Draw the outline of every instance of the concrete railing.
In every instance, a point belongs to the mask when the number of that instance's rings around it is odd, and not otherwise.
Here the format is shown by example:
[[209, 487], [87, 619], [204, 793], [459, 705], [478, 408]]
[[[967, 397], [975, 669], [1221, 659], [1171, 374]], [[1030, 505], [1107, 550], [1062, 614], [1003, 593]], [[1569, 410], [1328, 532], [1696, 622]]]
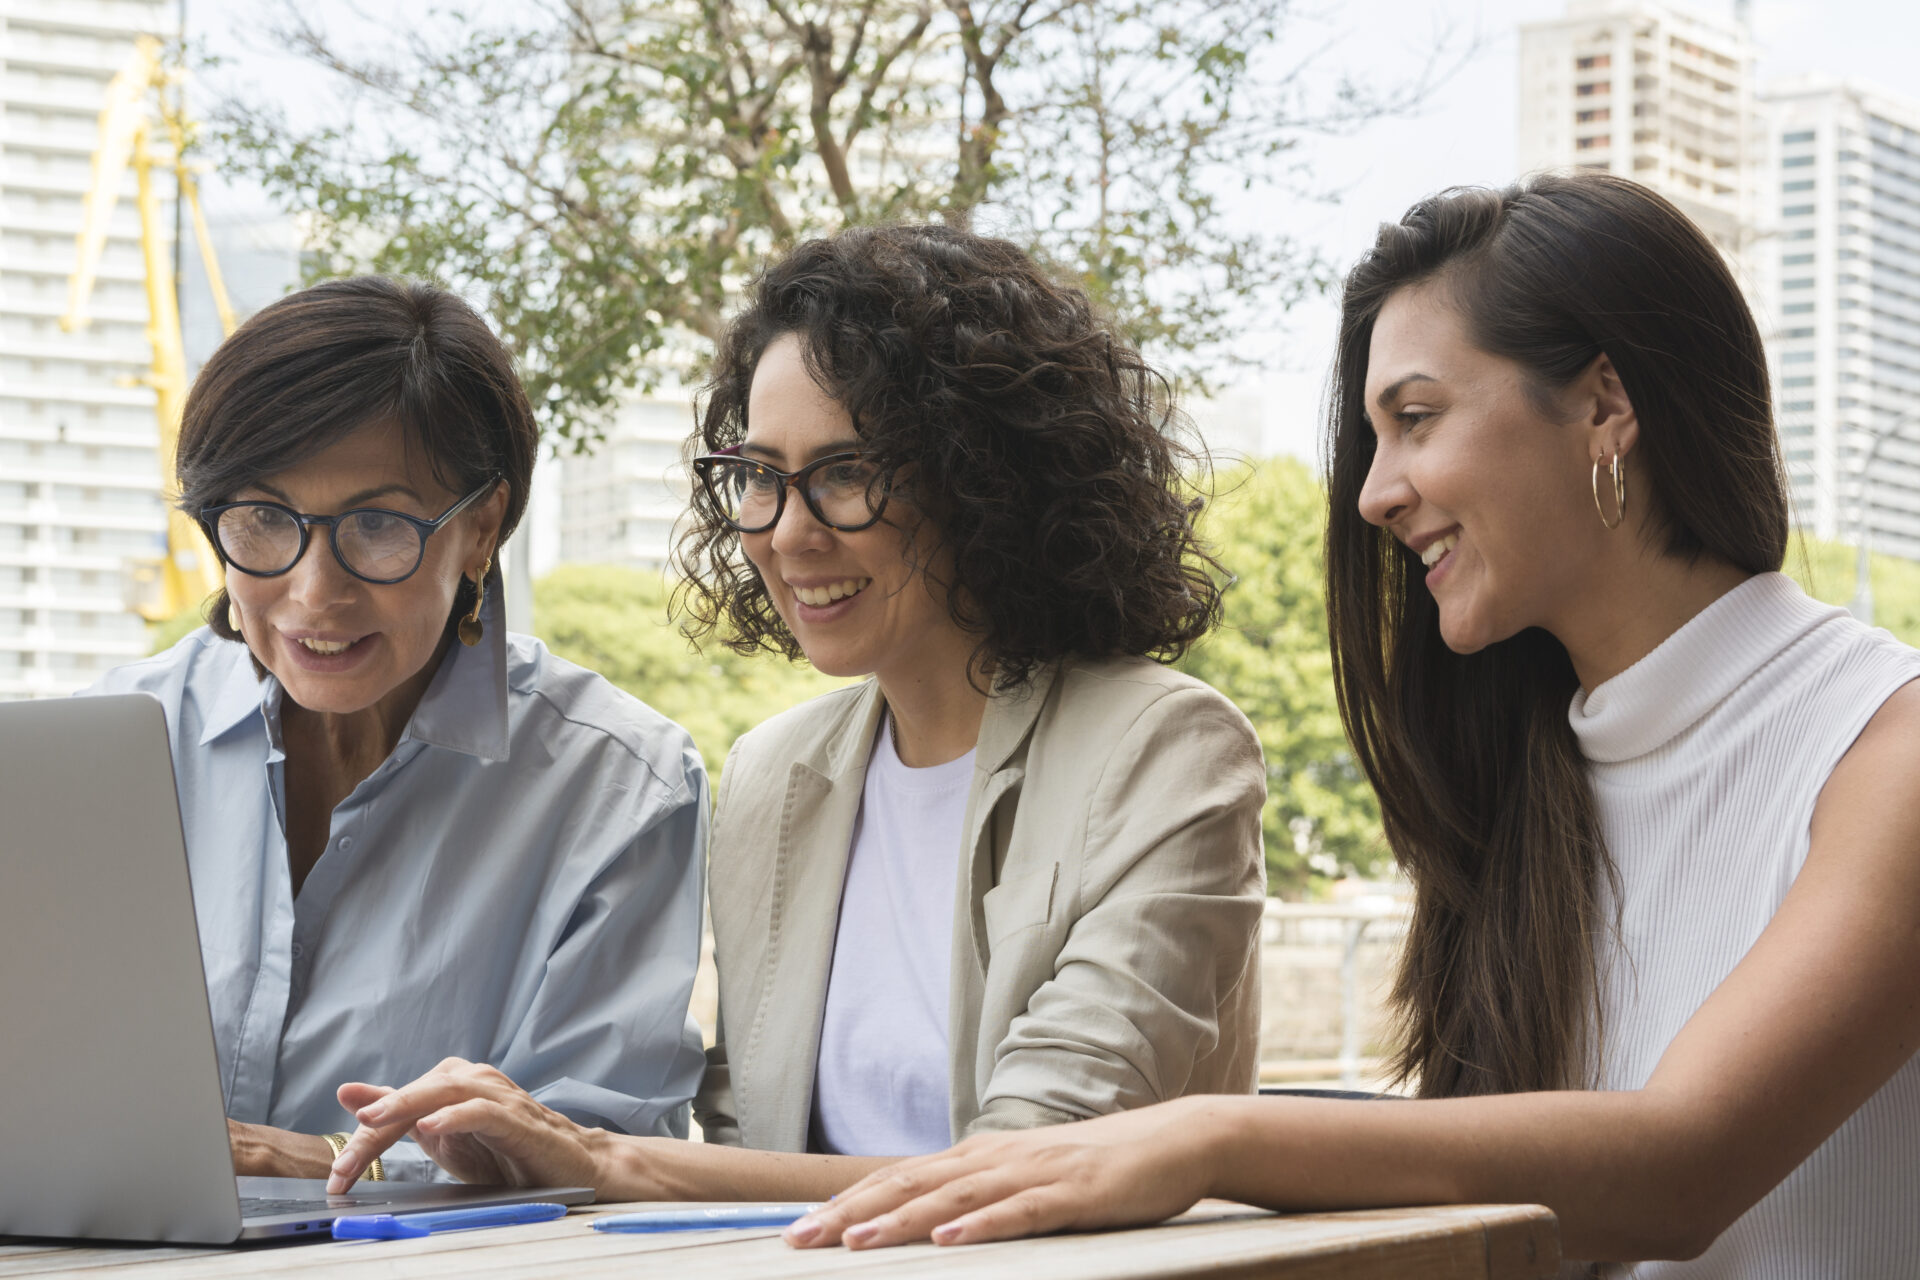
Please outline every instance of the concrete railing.
[[1403, 937], [1410, 914], [1409, 904], [1383, 897], [1325, 904], [1266, 901], [1262, 929], [1262, 944], [1338, 945], [1341, 949], [1340, 982], [1340, 1052], [1336, 1059], [1262, 1061], [1262, 1080], [1269, 1081], [1323, 1077], [1336, 1071], [1343, 1087], [1356, 1087], [1379, 1066], [1377, 1060], [1363, 1057], [1359, 954], [1363, 939], [1384, 943]]

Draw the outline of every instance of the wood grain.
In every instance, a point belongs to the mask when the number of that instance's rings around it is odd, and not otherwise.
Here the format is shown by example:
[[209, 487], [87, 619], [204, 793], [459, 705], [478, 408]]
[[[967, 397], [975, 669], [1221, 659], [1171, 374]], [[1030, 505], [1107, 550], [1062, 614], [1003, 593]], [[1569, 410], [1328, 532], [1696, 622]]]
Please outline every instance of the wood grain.
[[791, 1251], [769, 1230], [630, 1235], [591, 1231], [592, 1217], [650, 1206], [602, 1204], [550, 1223], [373, 1243], [312, 1243], [224, 1250], [129, 1246], [52, 1246], [0, 1241], [0, 1277], [62, 1275], [81, 1280], [218, 1280], [223, 1277], [374, 1278], [477, 1277], [506, 1280], [556, 1275], [632, 1277], [645, 1255], [669, 1267], [678, 1280], [788, 1280], [827, 1275], [872, 1274], [879, 1280], [1019, 1275], [1030, 1280], [1237, 1280], [1358, 1280], [1410, 1276], [1433, 1280], [1525, 1280], [1553, 1276], [1559, 1260], [1555, 1217], [1539, 1206], [1454, 1206], [1316, 1214], [1283, 1215], [1211, 1201], [1166, 1224], [1146, 1229], [1069, 1235], [947, 1250], [928, 1245], [855, 1253], [842, 1250]]

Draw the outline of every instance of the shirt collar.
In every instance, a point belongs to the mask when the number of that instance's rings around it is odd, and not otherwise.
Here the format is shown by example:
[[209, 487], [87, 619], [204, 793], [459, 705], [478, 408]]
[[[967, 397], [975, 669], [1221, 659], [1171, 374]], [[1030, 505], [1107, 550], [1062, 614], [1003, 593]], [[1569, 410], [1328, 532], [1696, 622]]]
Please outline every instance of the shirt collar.
[[[487, 596], [480, 615], [485, 628], [481, 642], [471, 648], [454, 642], [416, 709], [402, 738], [449, 749], [494, 762], [508, 759], [507, 651], [502, 578], [497, 565], [486, 577]], [[244, 645], [236, 643], [230, 669], [206, 717], [199, 744], [206, 745], [234, 729], [256, 713], [264, 715], [270, 739], [277, 724], [281, 687], [271, 675], [260, 677]]]
[[457, 751], [489, 762], [508, 759], [507, 648], [502, 576], [496, 565], [485, 578], [486, 598], [480, 614], [484, 629], [480, 643], [470, 648], [455, 640], [415, 711], [402, 738]]

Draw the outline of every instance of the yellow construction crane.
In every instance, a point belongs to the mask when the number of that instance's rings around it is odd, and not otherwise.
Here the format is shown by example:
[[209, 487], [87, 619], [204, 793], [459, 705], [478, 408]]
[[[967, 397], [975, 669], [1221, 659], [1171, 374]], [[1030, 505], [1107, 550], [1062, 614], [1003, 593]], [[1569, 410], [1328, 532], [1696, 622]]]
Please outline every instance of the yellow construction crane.
[[[157, 167], [174, 173], [178, 196], [188, 207], [223, 334], [232, 333], [234, 320], [199, 200], [195, 178], [184, 157], [195, 127], [184, 115], [182, 69], [167, 62], [157, 37], [140, 36], [130, 63], [111, 80], [99, 119], [100, 141], [93, 158], [92, 175], [62, 329], [72, 333], [88, 325], [87, 307], [124, 175], [130, 166], [136, 175], [152, 363], [149, 373], [137, 382], [153, 387], [159, 428], [159, 462], [169, 508], [165, 556], [130, 564], [130, 601], [134, 610], [150, 621], [164, 620], [201, 601], [221, 585], [220, 565], [195, 522], [173, 506], [172, 477], [187, 382], [178, 297], [152, 174]], [[164, 133], [168, 152], [157, 156], [151, 146], [156, 124]]]

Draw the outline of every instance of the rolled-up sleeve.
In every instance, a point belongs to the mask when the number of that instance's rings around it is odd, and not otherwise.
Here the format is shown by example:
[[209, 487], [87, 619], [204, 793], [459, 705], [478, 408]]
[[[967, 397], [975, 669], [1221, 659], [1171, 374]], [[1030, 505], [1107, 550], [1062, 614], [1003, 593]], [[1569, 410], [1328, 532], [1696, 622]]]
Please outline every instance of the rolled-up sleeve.
[[[996, 1049], [979, 1116], [967, 1132], [1032, 1127], [1160, 1102], [1191, 1091], [1197, 1065], [1221, 1047], [1223, 1035], [1257, 1038], [1258, 1001], [1239, 985], [1257, 982], [1257, 946], [1265, 889], [1261, 818], [1266, 776], [1258, 740], [1243, 715], [1214, 690], [1177, 689], [1149, 704], [1114, 745], [1088, 803], [1084, 850], [1062, 868], [1077, 868], [1077, 883], [1060, 883], [1071, 921], [1049, 980], [1040, 985]], [[1234, 1009], [1235, 1025], [1222, 1027], [1222, 1010]]]

